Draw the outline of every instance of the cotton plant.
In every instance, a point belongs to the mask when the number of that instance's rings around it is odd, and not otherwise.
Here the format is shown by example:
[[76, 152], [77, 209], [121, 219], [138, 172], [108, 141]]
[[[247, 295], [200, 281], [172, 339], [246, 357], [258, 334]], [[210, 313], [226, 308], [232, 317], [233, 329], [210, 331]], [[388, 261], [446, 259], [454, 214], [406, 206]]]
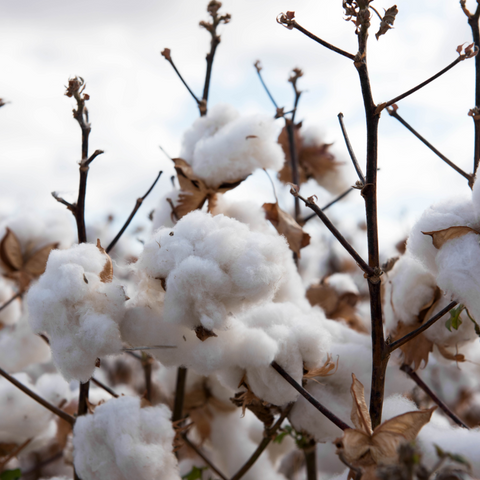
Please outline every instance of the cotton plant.
[[90, 244], [82, 244], [76, 245], [67, 250], [55, 250], [50, 255], [45, 272], [39, 280], [30, 290], [27, 297], [30, 324], [34, 333], [46, 333], [52, 349], [53, 361], [65, 378], [69, 380], [74, 379], [86, 382], [92, 375], [99, 358], [103, 356], [121, 352], [122, 344], [119, 331], [119, 323], [123, 315], [126, 297], [123, 288], [114, 280], [111, 260], [98, 242], [97, 246]]

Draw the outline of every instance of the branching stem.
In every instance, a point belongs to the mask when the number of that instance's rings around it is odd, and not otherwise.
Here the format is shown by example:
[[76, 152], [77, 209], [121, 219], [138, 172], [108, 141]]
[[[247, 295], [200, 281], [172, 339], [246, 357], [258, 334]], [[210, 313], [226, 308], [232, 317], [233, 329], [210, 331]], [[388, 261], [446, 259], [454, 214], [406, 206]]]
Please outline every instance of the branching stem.
[[[356, 189], [352, 187], [350, 187], [350, 188], [332, 200], [323, 207], [322, 206], [321, 210], [324, 211], [345, 197], [351, 192]], [[318, 217], [316, 213], [312, 213], [312, 214], [308, 216], [303, 220], [303, 224], [304, 224], [314, 217]]]
[[365, 177], [359, 164], [349, 139], [343, 120], [343, 113], [338, 113], [338, 117], [344, 139], [351, 159], [359, 179], [363, 187], [365, 184]]

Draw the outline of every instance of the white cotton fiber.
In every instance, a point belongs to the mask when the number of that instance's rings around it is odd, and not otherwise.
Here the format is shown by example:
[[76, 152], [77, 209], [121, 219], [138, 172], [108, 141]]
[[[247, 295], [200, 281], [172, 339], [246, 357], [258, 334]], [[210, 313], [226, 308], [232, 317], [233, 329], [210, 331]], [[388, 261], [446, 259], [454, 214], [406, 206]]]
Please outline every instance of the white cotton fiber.
[[258, 168], [267, 168], [278, 170], [282, 167], [284, 160], [283, 152], [277, 141], [278, 129], [273, 118], [262, 115], [254, 115], [243, 117], [231, 106], [224, 104], [220, 104], [209, 109], [207, 115], [196, 120], [190, 129], [185, 132], [180, 156], [191, 165], [194, 173], [203, 180], [208, 186], [217, 187], [222, 183], [235, 181], [245, 178]]
[[152, 230], [154, 231], [161, 227], [173, 227], [174, 223], [172, 220], [172, 207], [167, 199], [171, 200], [174, 206], [176, 206], [178, 201], [178, 197], [181, 191], [177, 189], [173, 189], [162, 197], [159, 202], [154, 212], [153, 217], [153, 221]]
[[79, 244], [68, 250], [55, 250], [50, 255], [45, 272], [34, 286], [29, 290], [27, 298], [30, 315], [29, 320], [34, 332], [39, 333], [46, 332], [49, 338], [54, 362], [67, 380], [75, 379], [84, 382], [90, 378], [95, 367], [96, 358], [119, 352], [122, 347], [118, 326], [124, 312], [125, 295], [121, 286], [114, 282], [104, 284], [99, 277], [108, 258], [93, 244]]
[[421, 309], [425, 307], [433, 299], [436, 285], [435, 278], [431, 273], [429, 273], [419, 261], [407, 253], [397, 261], [393, 269], [384, 276], [385, 294], [383, 300], [386, 328], [391, 332], [396, 328], [399, 320], [406, 325], [412, 324], [418, 321], [417, 317]]
[[[0, 328], [9, 325], [13, 325], [19, 318], [21, 314], [21, 300], [16, 299], [6, 307], [0, 311]], [[13, 283], [0, 276], [0, 306], [4, 305], [8, 301], [17, 293], [13, 288]]]
[[140, 399], [132, 397], [119, 397], [97, 407], [94, 414], [78, 418], [74, 427], [74, 465], [79, 476], [84, 480], [125, 480], [129, 479], [144, 480], [158, 479], [167, 480], [179, 480], [178, 467], [172, 445], [175, 434], [170, 420], [171, 412], [167, 406], [163, 405], [152, 407], [140, 408]]

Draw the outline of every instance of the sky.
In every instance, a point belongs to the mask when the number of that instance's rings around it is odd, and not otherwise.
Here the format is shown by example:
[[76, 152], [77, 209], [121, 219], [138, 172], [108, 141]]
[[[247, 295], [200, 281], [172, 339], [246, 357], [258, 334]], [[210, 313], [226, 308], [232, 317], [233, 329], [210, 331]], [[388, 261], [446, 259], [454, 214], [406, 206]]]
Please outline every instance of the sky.
[[[50, 192], [57, 191], [73, 202], [78, 188], [78, 161], [80, 157], [80, 129], [72, 117], [73, 100], [63, 95], [70, 76], [79, 75], [85, 79], [91, 123], [90, 152], [99, 149], [106, 151], [90, 167], [87, 196], [87, 221], [96, 221], [111, 213], [121, 220], [127, 217], [137, 198], [145, 193], [160, 169], [165, 173], [138, 215], [141, 222], [169, 188], [174, 166], [159, 150], [159, 144], [173, 157], [179, 154], [183, 133], [199, 115], [195, 104], [160, 51], [170, 47], [174, 61], [193, 90], [201, 95], [205, 71], [205, 55], [209, 48], [209, 36], [197, 23], [207, 19], [206, 2], [189, 0], [85, 0], [77, 3], [70, 0], [0, 0], [0, 97], [9, 103], [0, 109], [0, 216], [26, 210], [64, 209], [52, 199]], [[357, 73], [351, 61], [320, 46], [297, 31], [284, 28], [274, 20], [281, 11], [293, 10], [300, 25], [348, 52], [356, 53], [355, 25], [345, 21], [340, 0], [231, 0], [223, 2], [222, 12], [232, 13], [232, 22], [221, 27], [222, 40], [215, 58], [209, 104], [230, 103], [243, 114], [261, 113], [274, 115], [274, 110], [257, 77], [253, 64], [260, 59], [264, 77], [278, 104], [290, 108], [294, 97], [288, 78], [292, 68], [299, 67], [305, 72], [298, 85], [304, 91], [297, 116], [306, 126], [318, 126], [340, 161], [344, 162], [348, 182], [356, 181], [336, 118], [341, 111], [359, 161], [364, 165], [365, 147], [364, 112]], [[369, 68], [375, 102], [388, 101], [436, 73], [457, 57], [456, 46], [471, 41], [471, 32], [457, 0], [397, 0], [398, 13], [394, 28], [377, 41], [373, 34], [379, 26], [375, 17], [369, 42]], [[378, 193], [381, 241], [392, 242], [404, 234], [426, 207], [452, 195], [469, 195], [468, 183], [417, 140], [412, 134], [384, 112], [380, 122]], [[466, 113], [474, 106], [474, 60], [466, 60], [425, 88], [398, 103], [399, 113], [451, 160], [470, 173], [473, 161], [473, 123]], [[262, 172], [247, 179], [233, 194], [239, 198], [247, 196], [259, 203], [273, 201], [270, 183]], [[363, 202], [356, 191], [332, 209], [332, 216], [346, 224], [363, 219]], [[305, 193], [319, 195], [321, 202], [329, 196], [309, 184]], [[372, 4], [381, 12], [392, 4], [377, 0]], [[477, 2], [466, 2], [473, 11]]]

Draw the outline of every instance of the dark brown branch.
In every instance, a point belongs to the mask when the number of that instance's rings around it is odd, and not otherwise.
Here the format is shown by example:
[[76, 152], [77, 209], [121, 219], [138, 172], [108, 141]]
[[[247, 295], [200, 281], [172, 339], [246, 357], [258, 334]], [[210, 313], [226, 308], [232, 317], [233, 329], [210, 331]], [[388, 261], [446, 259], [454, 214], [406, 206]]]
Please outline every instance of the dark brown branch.
[[142, 352], [142, 366], [144, 371], [145, 385], [145, 391], [144, 398], [150, 402], [152, 401], [152, 376], [151, 378], [152, 370], [153, 358], [149, 355]]
[[354, 259], [362, 270], [369, 276], [373, 277], [378, 275], [375, 270], [368, 265], [360, 256], [356, 251], [350, 244], [341, 234], [331, 222], [317, 205], [308, 199], [305, 199], [301, 196], [292, 188], [291, 193], [296, 196], [304, 202], [306, 206], [314, 211], [318, 217], [322, 220], [325, 225], [337, 239], [340, 243]]
[[272, 361], [271, 365], [279, 374], [299, 392], [302, 396], [341, 430], [345, 430], [351, 428], [351, 427], [340, 419], [325, 407], [322, 405], [306, 390], [291, 377], [276, 361]]
[[200, 105], [200, 101], [190, 88], [184, 79], [175, 65], [172, 58], [171, 57], [171, 50], [167, 48], [165, 48], [161, 53], [161, 55], [165, 57], [166, 60], [170, 63], [174, 70], [177, 75], [197, 104], [198, 105]]
[[415, 330], [406, 335], [400, 339], [392, 343], [387, 346], [388, 354], [391, 354], [395, 350], [414, 338], [421, 333], [429, 328], [453, 308], [457, 305], [457, 302], [453, 301], [430, 319]]
[[238, 480], [244, 476], [247, 472], [254, 464], [270, 443], [275, 437], [276, 433], [281, 426], [283, 422], [290, 412], [294, 405], [294, 403], [290, 403], [283, 411], [278, 419], [275, 423], [271, 428], [266, 428], [264, 434], [264, 438], [258, 446], [252, 455], [236, 474], [232, 476], [230, 480]]
[[261, 74], [262, 67], [260, 66], [260, 62], [258, 59], [254, 65], [261, 83], [268, 96], [276, 109], [278, 110], [278, 105], [275, 101], [270, 91], [265, 83]]
[[228, 480], [228, 478], [218, 470], [218, 469], [205, 455], [201, 450], [201, 449], [194, 444], [194, 443], [189, 440], [186, 434], [183, 434], [182, 437], [187, 445], [193, 450], [194, 450], [197, 455], [208, 465], [211, 470], [215, 473], [223, 480]]
[[439, 72], [415, 87], [385, 103], [381, 104], [377, 107], [377, 113], [378, 113], [385, 108], [391, 106], [401, 100], [414, 93], [438, 78], [445, 73], [462, 61], [468, 57], [464, 55], [460, 55], [457, 59], [450, 64]]
[[400, 367], [400, 369], [409, 375], [422, 390], [430, 397], [447, 416], [458, 425], [466, 429], [470, 428], [465, 424], [454, 414], [442, 400], [438, 398], [434, 392], [427, 386], [413, 370], [410, 366], [405, 364]]
[[410, 125], [398, 114], [395, 104], [392, 108], [387, 108], [389, 115], [399, 121], [403, 125], [411, 132], [440, 158], [452, 168], [465, 178], [473, 185], [473, 175], [469, 174], [464, 171], [459, 167], [452, 162], [440, 152], [429, 142], [422, 136]]
[[51, 192], [51, 194], [55, 200], [62, 204], [66, 206], [68, 210], [70, 210], [73, 214], [75, 217], [75, 213], [76, 205], [68, 202], [62, 198], [56, 193], [58, 192]]
[[31, 390], [1, 368], [0, 369], [0, 375], [10, 382], [18, 388], [37, 402], [49, 410], [53, 413], [67, 422], [72, 426], [75, 422], [75, 418], [70, 415], [54, 405], [47, 401]]
[[119, 232], [116, 236], [108, 246], [106, 250], [107, 254], [111, 251], [123, 234], [131, 222], [137, 212], [141, 206], [143, 202], [153, 189], [158, 181], [163, 172], [161, 170], [153, 183], [144, 196], [137, 199], [135, 206], [127, 220]]
[[[324, 211], [342, 199], [355, 189], [351, 186], [350, 188], [335, 198], [323, 207], [322, 206], [321, 210]], [[316, 213], [314, 213], [304, 218], [303, 223], [304, 224], [314, 217], [318, 217]]]
[[[292, 175], [292, 183], [299, 186], [299, 170], [298, 163], [297, 150], [295, 140], [295, 136], [294, 131], [295, 127], [294, 123], [290, 120], [285, 118], [288, 140], [290, 156], [291, 167]], [[300, 218], [300, 206], [299, 199], [295, 196], [295, 220], [298, 222]]]
[[177, 371], [176, 389], [175, 394], [174, 405], [172, 417], [172, 422], [175, 422], [183, 418], [183, 408], [185, 393], [186, 383], [187, 369], [184, 367], [179, 367]]
[[106, 391], [111, 395], [116, 398], [119, 398], [119, 395], [113, 390], [111, 388], [100, 381], [93, 377], [91, 379], [92, 382], [101, 388]]
[[289, 20], [285, 21], [286, 17], [282, 14], [277, 17], [277, 22], [285, 26], [296, 29], [323, 46], [351, 60], [355, 60], [355, 56], [339, 48], [338, 48], [316, 36], [304, 28], [294, 20]]
[[359, 179], [362, 186], [366, 185], [365, 184], [365, 177], [359, 164], [352, 147], [347, 133], [344, 125], [343, 118], [343, 113], [338, 113], [338, 117], [344, 139], [351, 159]]
[[93, 161], [96, 157], [104, 153], [105, 152], [101, 150], [97, 150], [83, 163], [83, 167], [88, 167]]
[[22, 296], [23, 292], [19, 292], [16, 294], [7, 301], [2, 305], [0, 307], [0, 311], [1, 311], [10, 305], [13, 301]]
[[88, 381], [85, 383], [80, 383], [79, 388], [79, 401], [77, 415], [79, 416], [87, 414], [88, 410], [88, 399], [90, 382]]
[[308, 446], [304, 447], [303, 450], [305, 461], [307, 477], [307, 480], [317, 480], [317, 466], [316, 447], [316, 443], [314, 439], [311, 439]]

